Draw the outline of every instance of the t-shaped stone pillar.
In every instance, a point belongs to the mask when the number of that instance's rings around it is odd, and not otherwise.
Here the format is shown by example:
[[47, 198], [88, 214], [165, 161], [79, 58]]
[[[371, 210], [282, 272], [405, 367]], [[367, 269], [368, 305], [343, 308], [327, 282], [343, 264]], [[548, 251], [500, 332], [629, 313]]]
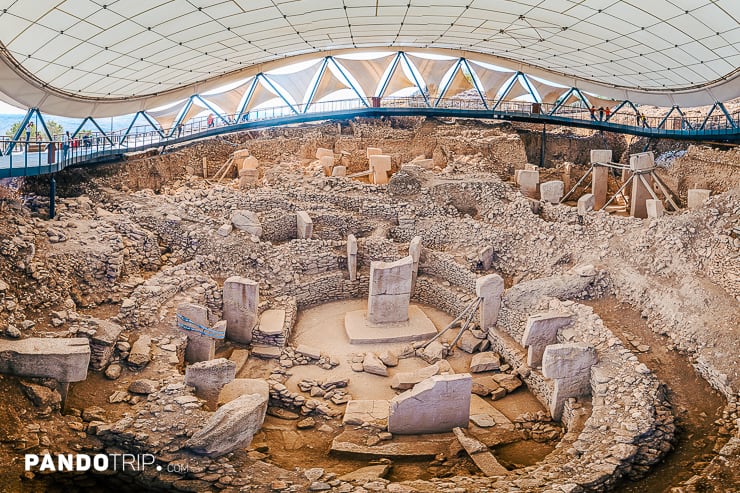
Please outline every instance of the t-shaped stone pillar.
[[410, 255], [394, 262], [388, 262], [372, 261], [370, 271], [370, 280], [367, 319], [371, 324], [382, 324], [406, 322], [409, 317], [409, 306], [411, 290], [413, 259]]
[[502, 277], [496, 274], [491, 274], [476, 279], [476, 294], [479, 298], [483, 298], [480, 307], [480, 326], [482, 331], [486, 332], [491, 328], [495, 327], [497, 322], [502, 296], [504, 289], [504, 281]]
[[[215, 340], [207, 335], [201, 334], [194, 330], [186, 330], [187, 338], [187, 344], [185, 354], [185, 360], [189, 363], [193, 363], [210, 360], [215, 357]], [[178, 326], [183, 330], [183, 325], [194, 328], [198, 330], [197, 326], [208, 327], [209, 323], [208, 318], [208, 309], [203, 306], [191, 303], [182, 303], [177, 308]]]
[[412, 279], [411, 292], [412, 294], [414, 292], [417, 278], [420, 258], [422, 247], [421, 241], [422, 241], [421, 236], [415, 236], [411, 241], [409, 245], [409, 255], [412, 257], [413, 261]]
[[550, 405], [550, 412], [553, 420], [560, 420], [564, 404], [568, 398], [589, 395], [591, 391], [590, 376], [592, 366], [598, 362], [598, 358], [595, 348], [582, 343], [571, 343], [569, 344], [556, 344], [548, 346], [544, 352], [542, 362], [542, 372], [545, 377], [555, 380], [555, 386]]
[[555, 312], [545, 312], [536, 314], [528, 317], [524, 333], [522, 339], [522, 345], [528, 348], [527, 364], [531, 367], [537, 367], [541, 365], [542, 361], [542, 356], [546, 347], [557, 342], [557, 338], [558, 330], [570, 324], [572, 320], [570, 314]]
[[369, 157], [370, 169], [373, 173], [373, 183], [378, 184], [388, 184], [388, 177], [387, 173], [391, 170], [391, 155], [372, 155]]
[[357, 276], [357, 254], [358, 250], [357, 239], [353, 234], [349, 234], [347, 240], [347, 260], [349, 275], [351, 281], [355, 281]]
[[252, 332], [258, 320], [257, 307], [259, 303], [259, 286], [257, 282], [238, 276], [233, 276], [226, 279], [223, 289], [223, 318], [227, 321], [226, 337], [230, 340], [240, 343], [250, 343], [252, 339]]
[[600, 166], [596, 163], [611, 163], [613, 155], [612, 150], [591, 150], [590, 155], [591, 163], [593, 167], [592, 176], [592, 193], [595, 201], [594, 210], [599, 210], [603, 207], [607, 200], [609, 168], [605, 166]]
[[312, 235], [313, 227], [313, 223], [309, 215], [306, 211], [300, 211], [296, 213], [297, 229], [297, 239], [310, 239]]

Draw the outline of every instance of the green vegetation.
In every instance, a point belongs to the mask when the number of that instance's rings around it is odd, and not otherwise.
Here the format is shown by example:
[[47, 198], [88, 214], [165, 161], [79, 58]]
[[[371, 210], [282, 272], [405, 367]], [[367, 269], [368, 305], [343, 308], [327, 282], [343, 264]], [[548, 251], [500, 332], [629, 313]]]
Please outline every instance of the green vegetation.
[[[37, 139], [37, 135], [40, 135], [40, 140], [48, 141], [48, 137], [46, 136], [42, 126], [34, 124], [31, 128], [30, 140], [34, 141]], [[46, 121], [46, 126], [53, 136], [60, 136], [64, 131], [63, 127], [55, 121], [51, 120]], [[22, 122], [18, 121], [13, 124], [6, 132], [6, 136], [12, 139], [19, 128]], [[20, 140], [25, 140], [25, 131], [20, 135]]]

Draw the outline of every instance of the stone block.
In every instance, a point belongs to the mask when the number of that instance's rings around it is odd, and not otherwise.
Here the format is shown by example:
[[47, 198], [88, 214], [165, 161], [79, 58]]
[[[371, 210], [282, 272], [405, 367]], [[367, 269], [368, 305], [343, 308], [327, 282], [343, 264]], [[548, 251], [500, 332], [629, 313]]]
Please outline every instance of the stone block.
[[256, 393], [242, 396], [222, 406], [207, 420], [202, 429], [198, 430], [186, 443], [186, 447], [198, 454], [213, 457], [219, 457], [237, 449], [243, 449], [249, 446], [254, 436], [260, 429], [264, 421], [268, 403], [268, 399], [261, 395]]
[[315, 157], [316, 155], [316, 159], [321, 160], [322, 157], [329, 157], [334, 158], [334, 154], [333, 150], [319, 147], [316, 152]]
[[219, 390], [225, 385], [235, 379], [236, 373], [236, 363], [224, 358], [219, 358], [206, 361], [202, 361], [187, 366], [185, 374], [185, 384], [196, 388], [196, 392], [200, 395]]
[[259, 180], [259, 170], [255, 169], [240, 169], [239, 172], [239, 189], [247, 189], [255, 185]]
[[541, 200], [548, 202], [552, 204], [558, 204], [562, 198], [564, 194], [564, 183], [559, 180], [553, 180], [540, 184], [540, 196]]
[[235, 210], [231, 216], [231, 222], [235, 228], [246, 232], [251, 235], [261, 237], [262, 233], [262, 227], [257, 214], [255, 212], [244, 210]]
[[497, 322], [502, 298], [504, 290], [504, 281], [502, 277], [497, 274], [490, 274], [476, 279], [476, 294], [479, 298], [483, 298], [479, 309], [480, 327], [484, 332], [495, 326]]
[[593, 211], [595, 206], [595, 198], [593, 194], [585, 194], [579, 198], [577, 204], [577, 211], [578, 215], [584, 216], [589, 212]]
[[702, 207], [705, 201], [709, 199], [712, 190], [704, 189], [689, 189], [687, 193], [688, 193], [688, 198], [687, 203], [688, 209], [696, 209]]
[[367, 319], [371, 323], [376, 324], [404, 322], [408, 320], [408, 313], [411, 291], [413, 260], [410, 255], [395, 262], [388, 262], [372, 261], [370, 272], [370, 282]]
[[227, 321], [226, 336], [229, 340], [241, 343], [249, 343], [252, 339], [252, 333], [257, 321], [257, 307], [259, 303], [259, 286], [257, 282], [238, 276], [233, 276], [226, 279], [223, 289], [223, 318]]
[[248, 156], [242, 160], [241, 165], [239, 168], [241, 170], [257, 170], [259, 167], [259, 160], [254, 156]]
[[[190, 330], [185, 330], [187, 337], [187, 344], [185, 354], [185, 361], [189, 363], [196, 363], [202, 361], [206, 361], [214, 358], [215, 354], [215, 341], [212, 337]], [[177, 308], [178, 326], [183, 325], [196, 328], [195, 324], [206, 327], [209, 327], [208, 314], [208, 309], [203, 306], [191, 303], [181, 303]], [[191, 321], [186, 323], [184, 319]]]
[[601, 210], [606, 203], [608, 192], [609, 167], [595, 165], [593, 169], [592, 176], [592, 193], [594, 196], [594, 210]]
[[332, 153], [332, 156], [324, 156], [319, 159], [319, 163], [324, 174], [324, 176], [331, 176], [333, 171], [334, 163], [334, 158]]
[[367, 352], [363, 360], [363, 370], [364, 372], [381, 376], [388, 376], [387, 368], [385, 365], [376, 354], [372, 352]]
[[[635, 176], [632, 181], [630, 200], [630, 215], [637, 218], [647, 218], [647, 212], [646, 201], [654, 197], [651, 189], [653, 180], [649, 174], [643, 174], [640, 176]], [[647, 183], [647, 188], [643, 182], [643, 178]]]
[[267, 310], [262, 313], [259, 319], [259, 331], [263, 334], [269, 336], [275, 336], [283, 334], [286, 314], [285, 309], [270, 309], [272, 310]]
[[385, 429], [389, 413], [389, 401], [385, 400], [351, 400], [347, 403], [342, 423], [346, 426], [359, 426], [365, 423], [369, 423]]
[[654, 155], [652, 151], [647, 151], [649, 152], [638, 153], [630, 155], [630, 160], [629, 162], [631, 171], [639, 171], [651, 169], [655, 167], [654, 159]]
[[91, 353], [88, 338], [28, 338], [14, 341], [0, 340], [0, 373], [24, 377], [33, 377], [52, 378], [60, 382], [74, 382], [86, 380]]
[[612, 162], [613, 156], [613, 150], [607, 150], [595, 149], [590, 151], [590, 160], [591, 164], [598, 163], [608, 163]]
[[98, 320], [95, 332], [90, 339], [90, 349], [91, 353], [90, 360], [90, 368], [99, 371], [105, 369], [108, 365], [119, 337], [123, 330], [123, 326], [107, 320]]
[[373, 183], [378, 184], [388, 184], [388, 173], [392, 167], [391, 156], [379, 154], [380, 155], [373, 155], [369, 157], [370, 169], [372, 171]]
[[544, 352], [542, 362], [542, 373], [546, 378], [555, 379], [568, 378], [585, 371], [590, 376], [590, 368], [598, 362], [598, 356], [595, 348], [582, 343], [569, 343], [565, 344], [554, 344], [547, 346]]
[[476, 373], [497, 370], [500, 368], [500, 354], [489, 351], [488, 352], [484, 352], [473, 355], [470, 365], [470, 373]]
[[434, 364], [411, 372], [399, 372], [394, 374], [390, 384], [391, 388], [398, 390], [407, 390], [412, 388], [417, 384], [424, 380], [436, 375], [440, 372], [440, 366], [438, 362]]
[[382, 153], [382, 148], [368, 147], [366, 150], [366, 155], [368, 159], [372, 156], [377, 155], [381, 155]]
[[481, 263], [484, 270], [488, 270], [492, 267], [494, 259], [494, 250], [492, 246], [487, 246], [479, 251], [479, 259]]
[[518, 181], [521, 191], [526, 197], [537, 198], [537, 194], [539, 182], [539, 172], [535, 170], [525, 170], [520, 171], [518, 175]]
[[146, 366], [151, 361], [151, 337], [147, 335], [142, 335], [132, 345], [127, 359], [128, 365], [137, 370]]
[[548, 345], [556, 343], [559, 329], [570, 325], [572, 321], [571, 315], [566, 313], [552, 312], [540, 313], [528, 317], [522, 339], [522, 346], [528, 347], [528, 353], [527, 364], [531, 367], [538, 367], [542, 362], [542, 355]]
[[249, 358], [249, 351], [245, 349], [234, 349], [229, 359], [229, 360], [234, 362], [236, 366], [236, 373], [238, 374], [241, 370], [246, 364]]
[[472, 384], [472, 378], [470, 374], [457, 374], [453, 375], [437, 375], [423, 381], [411, 389], [393, 398], [390, 402], [388, 425], [388, 431], [395, 434], [407, 434], [440, 433], [448, 432], [457, 427], [467, 428], [469, 421]]
[[664, 212], [664, 208], [663, 204], [661, 200], [652, 199], [648, 199], [646, 202], [647, 218], [659, 218], [663, 216]]
[[235, 379], [222, 387], [219, 393], [218, 400], [218, 408], [238, 398], [243, 395], [258, 394], [269, 400], [269, 386], [266, 380], [262, 379]]
[[253, 356], [265, 359], [277, 359], [281, 357], [282, 352], [281, 348], [275, 346], [271, 346], [255, 344], [252, 349], [252, 356]]
[[296, 353], [309, 357], [309, 358], [317, 360], [321, 358], [321, 353], [320, 349], [315, 347], [306, 345], [301, 343], [296, 349]]
[[296, 214], [297, 236], [298, 239], [310, 239], [312, 235], [313, 227], [313, 223], [307, 211], [298, 211]]
[[342, 177], [346, 176], [347, 172], [347, 170], [346, 166], [336, 166], [332, 168], [332, 171], [331, 176], [338, 177]]

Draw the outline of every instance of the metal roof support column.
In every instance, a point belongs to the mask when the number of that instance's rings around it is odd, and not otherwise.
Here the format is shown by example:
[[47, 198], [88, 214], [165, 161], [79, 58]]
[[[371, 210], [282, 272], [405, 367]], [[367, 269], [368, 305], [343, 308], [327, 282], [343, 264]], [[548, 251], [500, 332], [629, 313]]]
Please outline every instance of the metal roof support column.
[[192, 97], [196, 98], [205, 105], [205, 107], [218, 116], [226, 125], [230, 125], [230, 122], [218, 111], [198, 94]]
[[383, 82], [380, 90], [376, 96], [382, 98], [385, 91], [388, 85], [398, 63], [400, 55], [400, 52], [398, 52], [392, 61], [390, 71], [389, 69], [388, 74]]
[[705, 118], [699, 128], [699, 130], [704, 130], [706, 124], [716, 108], [718, 103], [715, 103], [707, 114]]
[[671, 107], [671, 108], [661, 121], [659, 123], [656, 127], [656, 129], [658, 129], [662, 128], [667, 120], [677, 107], [676, 105], [675, 105]]
[[7, 154], [11, 154], [14, 148], [15, 144], [20, 138], [34, 113], [38, 111], [36, 108], [30, 108], [22, 120], [11, 141], [6, 152]]
[[300, 114], [297, 110], [274, 85], [265, 75], [261, 73], [257, 75], [262, 77], [262, 78], [279, 97], [288, 105], [295, 114]]
[[426, 102], [427, 106], [431, 106], [428, 98], [421, 86], [419, 81], [414, 71], [411, 67], [411, 64], [407, 58], [405, 52], [399, 52], [400, 56], [402, 56], [405, 63], [414, 80], [414, 82], [419, 90], [420, 93]]
[[724, 114], [730, 124], [731, 128], [736, 128], [736, 125], [732, 117], [726, 108], [723, 103], [718, 101], [716, 104], [717, 104], [720, 109]]
[[574, 93], [576, 93], [587, 109], [590, 107], [589, 101], [587, 99], [578, 88], [573, 88]]
[[676, 111], [680, 114], [682, 119], [682, 123], [686, 125], [689, 129], [694, 129], [694, 127], [689, 120], [688, 120], [683, 112], [679, 106], [676, 106]]
[[193, 99], [197, 96], [191, 96], [188, 101], [184, 107], [181, 111], [177, 118], [173, 123], [168, 135], [167, 138], [171, 138], [175, 134], [177, 127], [181, 125], [183, 119], [190, 109], [193, 103]]
[[238, 123], [244, 115], [244, 110], [246, 109], [249, 102], [253, 95], [255, 90], [258, 83], [258, 78], [260, 74], [257, 74], [254, 78], [245, 98], [244, 102], [238, 110], [237, 113], [236, 123]]
[[501, 102], [510, 91], [513, 86], [521, 73], [522, 72], [517, 72], [513, 78], [512, 78], [502, 94], [501, 95], [495, 104], [491, 111], [495, 111]]
[[570, 88], [565, 94], [565, 95], [560, 98], [550, 112], [549, 115], [554, 115], [557, 110], [567, 101], [573, 92], [575, 88]]
[[331, 61], [333, 65], [345, 79], [348, 85], [355, 93], [365, 106], [370, 107], [366, 99], [362, 94], [355, 86], [347, 75], [345, 71], [336, 61], [331, 55], [327, 57]]
[[471, 75], [472, 82], [479, 95], [480, 96], [485, 108], [489, 109], [484, 93], [481, 89], [476, 79], [476, 75], [472, 68], [468, 63], [467, 59], [463, 58], [462, 57], [462, 61]]
[[50, 141], [53, 140], [53, 137], [47, 126], [44, 118], [40, 111], [37, 108], [36, 113], [37, 118], [38, 116], [38, 122], [40, 122], [43, 129]]
[[324, 57], [323, 61], [314, 85], [310, 93], [305, 106], [302, 113], [307, 113], [308, 109], [312, 102], [319, 85], [324, 74], [327, 69], [328, 57]]
[[[535, 101], [539, 100], [538, 99], [526, 75], [522, 73], [521, 77], [524, 81], [527, 89], [530, 93]], [[542, 102], [540, 98], [539, 102]]]
[[455, 64], [450, 78], [446, 82], [445, 86], [442, 89], [437, 99], [434, 104], [434, 107], [437, 107], [439, 103], [444, 96], [456, 74], [457, 71], [459, 70], [462, 58], [459, 58]]
[[166, 138], [166, 137], [162, 129], [159, 128], [158, 123], [157, 123], [145, 112], [143, 111], [139, 113], [141, 113], [149, 123], [157, 132], [163, 139]]

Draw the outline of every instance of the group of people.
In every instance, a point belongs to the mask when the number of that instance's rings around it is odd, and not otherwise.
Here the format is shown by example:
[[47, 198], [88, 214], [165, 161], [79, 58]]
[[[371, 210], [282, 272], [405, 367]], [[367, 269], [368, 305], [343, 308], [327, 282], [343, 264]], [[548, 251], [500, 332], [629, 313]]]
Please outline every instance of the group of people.
[[[608, 121], [611, 115], [611, 109], [609, 106], [596, 108], [593, 104], [589, 109], [590, 114], [592, 119], [596, 121], [596, 114], [598, 111], [598, 121]], [[644, 127], [648, 126], [647, 122], [647, 118], [643, 112], [636, 113], [637, 125], [641, 125]]]
[[599, 114], [599, 121], [604, 121], [605, 115], [607, 121], [610, 117], [611, 113], [611, 108], [607, 106], [608, 107], [598, 107], [598, 111], [593, 104], [589, 110], [592, 118], [592, 119], [596, 119], [595, 114], [597, 110]]

